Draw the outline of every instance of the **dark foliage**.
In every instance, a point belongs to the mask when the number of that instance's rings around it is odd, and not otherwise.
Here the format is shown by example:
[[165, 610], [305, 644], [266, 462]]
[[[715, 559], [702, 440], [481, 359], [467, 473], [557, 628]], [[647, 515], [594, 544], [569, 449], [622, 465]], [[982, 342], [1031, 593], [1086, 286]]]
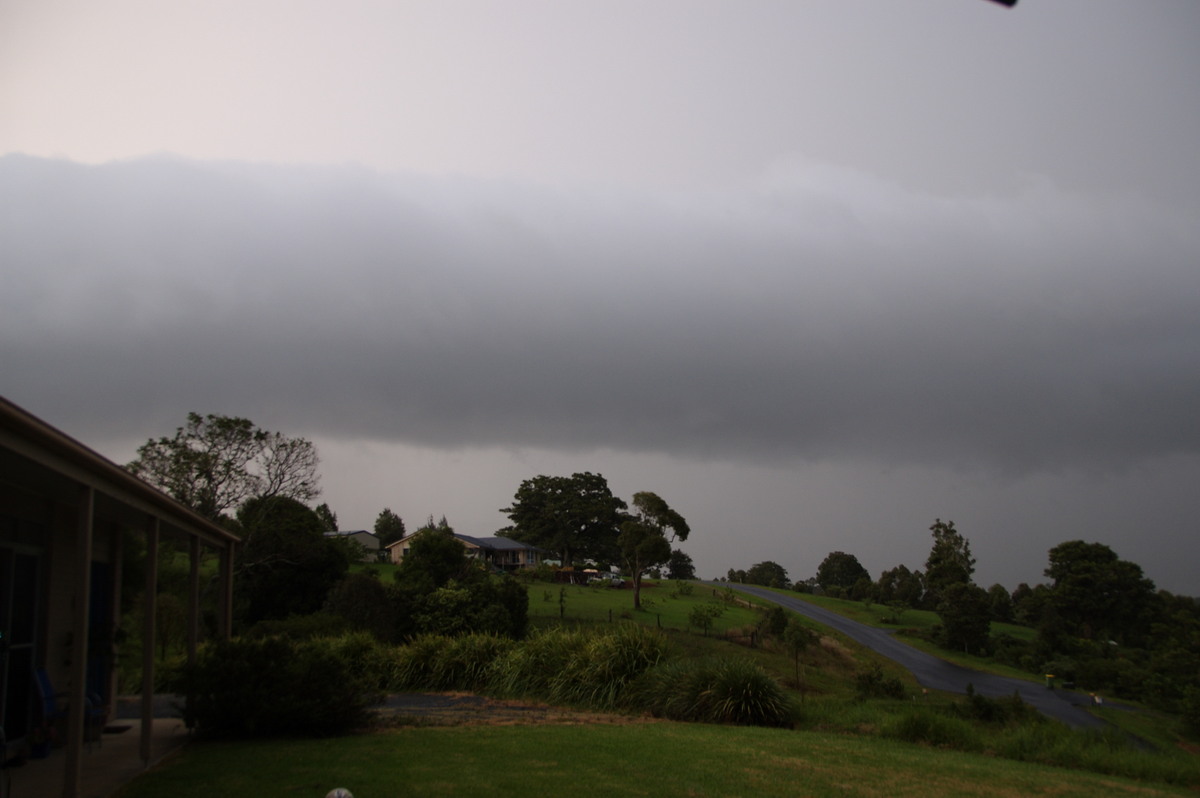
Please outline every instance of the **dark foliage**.
[[362, 660], [362, 651], [351, 654], [323, 639], [300, 642], [278, 637], [258, 639], [235, 639], [218, 643], [202, 650], [193, 666], [186, 667], [177, 688], [180, 693], [191, 697], [184, 710], [185, 721], [204, 736], [329, 736], [347, 732], [364, 722], [376, 689], [373, 679], [356, 667], [354, 659]]

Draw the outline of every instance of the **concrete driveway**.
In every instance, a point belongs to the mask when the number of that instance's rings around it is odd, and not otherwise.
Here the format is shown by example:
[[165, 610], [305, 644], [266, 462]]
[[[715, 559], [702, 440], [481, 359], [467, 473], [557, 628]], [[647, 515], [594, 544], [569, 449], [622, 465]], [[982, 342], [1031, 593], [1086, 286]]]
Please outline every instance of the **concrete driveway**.
[[800, 614], [838, 631], [909, 670], [921, 685], [930, 689], [965, 694], [969, 683], [978, 694], [990, 697], [1005, 697], [1018, 693], [1023, 700], [1044, 714], [1076, 728], [1103, 728], [1107, 723], [1081, 708], [1090, 704], [1090, 699], [1070, 691], [1052, 690], [1040, 683], [1028, 680], [994, 675], [956, 665], [919, 650], [895, 638], [892, 632], [862, 624], [797, 598], [793, 598], [762, 587], [729, 583], [710, 583], [774, 602], [786, 609]]

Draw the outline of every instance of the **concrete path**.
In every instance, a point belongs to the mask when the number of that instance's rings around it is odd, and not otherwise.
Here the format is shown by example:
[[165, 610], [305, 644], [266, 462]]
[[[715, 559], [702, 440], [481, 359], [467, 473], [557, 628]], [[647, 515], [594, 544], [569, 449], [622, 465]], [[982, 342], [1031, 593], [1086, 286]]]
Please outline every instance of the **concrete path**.
[[895, 638], [892, 632], [862, 624], [805, 601], [756, 586], [727, 583], [711, 583], [775, 602], [786, 609], [806, 616], [843, 634], [908, 669], [923, 687], [965, 695], [969, 683], [978, 694], [990, 697], [1005, 697], [1018, 693], [1023, 700], [1044, 714], [1077, 728], [1103, 728], [1106, 722], [1082, 709], [1091, 701], [1086, 697], [1069, 691], [1049, 689], [1042, 684], [1028, 680], [994, 675], [956, 665], [919, 650]]

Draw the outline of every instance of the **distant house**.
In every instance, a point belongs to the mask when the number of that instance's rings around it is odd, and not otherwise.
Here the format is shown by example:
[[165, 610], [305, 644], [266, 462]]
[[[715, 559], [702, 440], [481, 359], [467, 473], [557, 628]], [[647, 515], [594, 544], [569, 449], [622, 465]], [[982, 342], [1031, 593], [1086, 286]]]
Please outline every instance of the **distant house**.
[[360, 558], [361, 562], [374, 562], [378, 560], [381, 547], [378, 536], [371, 532], [364, 530], [357, 530], [353, 531], [331, 531], [323, 533], [328, 538], [339, 538], [351, 541], [362, 548], [363, 552]]
[[[476, 537], [454, 533], [453, 537], [466, 548], [468, 557], [481, 560], [494, 567], [508, 572], [537, 567], [542, 562], [545, 551], [534, 546], [502, 537]], [[386, 547], [391, 563], [399, 564], [407, 553], [414, 538], [421, 533], [420, 531], [404, 537]]]

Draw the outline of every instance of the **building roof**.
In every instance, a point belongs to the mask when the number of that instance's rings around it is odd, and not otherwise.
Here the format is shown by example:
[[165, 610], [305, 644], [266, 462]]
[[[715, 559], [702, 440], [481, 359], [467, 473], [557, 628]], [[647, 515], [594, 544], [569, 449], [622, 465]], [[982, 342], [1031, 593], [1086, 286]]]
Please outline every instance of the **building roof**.
[[484, 538], [463, 535], [455, 533], [455, 537], [459, 539], [476, 545], [482, 548], [500, 551], [505, 550], [538, 550], [538, 547], [528, 544], [503, 537], [495, 536]]
[[[477, 537], [457, 533], [453, 533], [453, 537], [466, 544], [489, 550], [500, 551], [523, 550], [542, 550], [535, 546], [506, 538], [497, 536], [485, 537]], [[419, 530], [389, 544], [385, 548], [390, 549], [408, 541], [424, 530]]]
[[98, 453], [4, 398], [0, 396], [0, 479], [9, 468], [20, 474], [26, 483], [37, 482], [48, 495], [71, 488], [72, 484], [87, 485], [117, 504], [110, 508], [113, 514], [123, 516], [129, 511], [151, 515], [172, 527], [193, 534], [211, 544], [223, 547], [239, 542], [239, 537], [216, 523], [202, 516]]
[[379, 537], [376, 534], [367, 530], [349, 530], [347, 531], [339, 530], [327, 531], [322, 534], [327, 537], [346, 537], [360, 535], [366, 535], [375, 538]]

